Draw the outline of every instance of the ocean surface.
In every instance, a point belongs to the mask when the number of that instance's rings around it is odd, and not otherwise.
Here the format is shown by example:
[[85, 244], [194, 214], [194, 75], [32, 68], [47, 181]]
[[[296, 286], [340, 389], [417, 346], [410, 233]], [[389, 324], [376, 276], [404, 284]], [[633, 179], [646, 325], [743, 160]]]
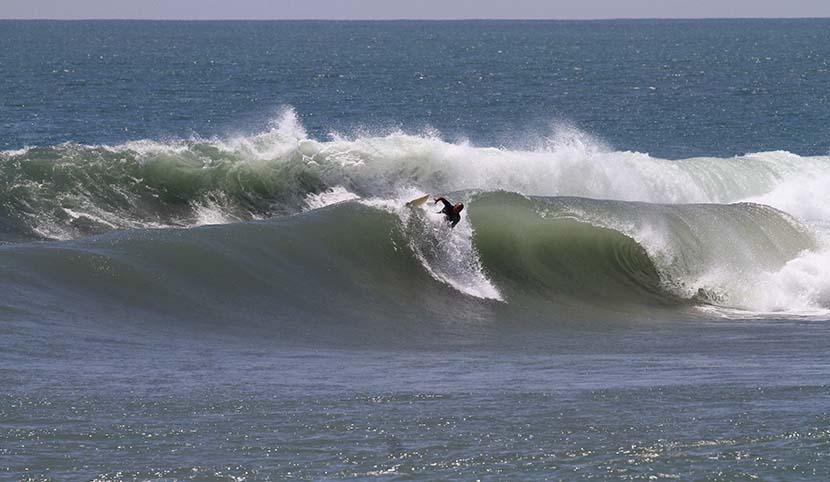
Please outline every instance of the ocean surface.
[[[0, 21], [0, 479], [13, 481], [510, 480], [830, 481], [830, 20], [348, 22], [264, 22]], [[431, 202], [413, 209], [403, 204], [426, 193], [466, 204], [460, 225], [450, 230]]]

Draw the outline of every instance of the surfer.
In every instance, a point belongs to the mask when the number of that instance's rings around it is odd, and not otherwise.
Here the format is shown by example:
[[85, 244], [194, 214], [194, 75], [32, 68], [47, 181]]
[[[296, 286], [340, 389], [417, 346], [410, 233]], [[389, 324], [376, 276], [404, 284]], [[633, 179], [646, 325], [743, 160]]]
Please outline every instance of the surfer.
[[445, 214], [447, 221], [451, 223], [451, 228], [454, 228], [457, 223], [461, 220], [460, 212], [463, 210], [464, 206], [462, 203], [457, 203], [453, 205], [443, 197], [439, 197], [434, 199], [435, 203], [442, 202], [444, 207], [438, 214]]

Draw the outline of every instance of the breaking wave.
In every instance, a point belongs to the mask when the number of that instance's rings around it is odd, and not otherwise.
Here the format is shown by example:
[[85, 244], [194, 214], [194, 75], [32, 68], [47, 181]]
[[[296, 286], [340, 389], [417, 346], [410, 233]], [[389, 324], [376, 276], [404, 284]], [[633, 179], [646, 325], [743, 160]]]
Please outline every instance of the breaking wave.
[[2, 312], [28, 312], [44, 318], [49, 309], [88, 318], [101, 309], [107, 319], [140, 317], [143, 309], [178, 319], [270, 321], [288, 332], [309, 330], [307, 323], [345, 323], [395, 319], [437, 323], [460, 319], [519, 319], [574, 320], [590, 311], [604, 310], [607, 318], [647, 316], [652, 309], [682, 310], [710, 306], [758, 311], [811, 312], [828, 308], [830, 286], [813, 261], [825, 258], [813, 234], [793, 218], [771, 207], [749, 203], [670, 205], [564, 197], [529, 197], [512, 193], [465, 193], [456, 193], [471, 205], [465, 228], [448, 231], [439, 215], [428, 209], [401, 208], [393, 202], [349, 201], [293, 216], [187, 230], [127, 230], [66, 242], [8, 244], [0, 248], [0, 268], [4, 270]]
[[754, 198], [796, 215], [829, 203], [804, 202], [805, 194], [797, 189], [802, 180], [813, 180], [817, 192], [827, 192], [814, 180], [830, 178], [830, 157], [801, 157], [787, 152], [765, 152], [730, 158], [657, 159], [643, 153], [614, 151], [574, 128], [561, 127], [532, 149], [477, 147], [464, 142], [448, 143], [436, 133], [341, 136], [333, 133], [327, 141], [309, 138], [292, 109], [286, 109], [270, 128], [261, 134], [225, 139], [201, 139], [161, 141], [143, 140], [113, 146], [66, 144], [0, 152], [0, 225], [5, 237], [28, 236], [50, 239], [67, 239], [123, 228], [188, 227], [250, 220], [298, 212], [354, 197], [397, 198], [416, 192], [444, 193], [468, 189], [508, 191], [540, 196], [572, 196], [657, 203], [728, 203]]
[[[105, 302], [85, 297], [101, 296], [173, 313], [183, 304], [215, 315], [225, 310], [212, 300], [261, 303], [282, 316], [326, 318], [328, 312], [355, 309], [354, 317], [393, 312], [444, 317], [532, 312], [559, 319], [588, 308], [642, 314], [643, 307], [673, 309], [709, 307], [755, 313], [824, 314], [830, 307], [830, 251], [828, 247], [830, 158], [769, 151], [730, 158], [658, 159], [643, 153], [614, 151], [576, 129], [561, 127], [533, 149], [485, 148], [441, 139], [438, 133], [331, 136], [326, 141], [309, 138], [292, 109], [286, 109], [265, 133], [235, 138], [129, 142], [118, 146], [65, 144], [0, 153], [0, 260], [7, 273], [5, 310], [31, 310], [25, 301], [35, 286], [81, 298], [85, 307]], [[425, 193], [441, 193], [467, 203], [466, 221], [451, 231], [433, 210], [404, 208], [405, 201]], [[190, 230], [175, 229], [215, 224], [231, 225]], [[313, 299], [338, 300], [322, 308]], [[66, 242], [38, 244], [24, 242], [45, 239]], [[93, 289], [75, 291], [88, 283]]]

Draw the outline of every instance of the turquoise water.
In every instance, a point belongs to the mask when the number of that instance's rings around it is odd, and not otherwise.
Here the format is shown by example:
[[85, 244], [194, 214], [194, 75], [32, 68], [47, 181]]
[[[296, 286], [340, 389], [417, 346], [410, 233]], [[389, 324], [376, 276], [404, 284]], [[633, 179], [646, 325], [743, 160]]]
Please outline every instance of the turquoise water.
[[[0, 478], [12, 480], [253, 480], [375, 478], [386, 480], [822, 480], [830, 477], [828, 407], [830, 301], [828, 91], [830, 84], [830, 22], [823, 20], [500, 22], [0, 22], [0, 442]], [[465, 202], [462, 223], [449, 231], [432, 205], [410, 210], [402, 204], [426, 193]]]

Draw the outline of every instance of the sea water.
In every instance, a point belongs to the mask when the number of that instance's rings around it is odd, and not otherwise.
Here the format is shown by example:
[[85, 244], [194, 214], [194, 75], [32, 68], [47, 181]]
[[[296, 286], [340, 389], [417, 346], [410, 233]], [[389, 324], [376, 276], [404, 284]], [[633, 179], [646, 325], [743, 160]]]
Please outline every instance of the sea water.
[[[829, 150], [830, 20], [664, 20], [573, 22], [86, 22], [0, 21], [0, 466], [2, 479], [123, 481], [336, 479], [429, 480], [822, 480], [830, 477], [830, 350]], [[466, 203], [459, 226], [450, 231], [432, 206], [408, 209], [404, 203], [426, 193]]]

